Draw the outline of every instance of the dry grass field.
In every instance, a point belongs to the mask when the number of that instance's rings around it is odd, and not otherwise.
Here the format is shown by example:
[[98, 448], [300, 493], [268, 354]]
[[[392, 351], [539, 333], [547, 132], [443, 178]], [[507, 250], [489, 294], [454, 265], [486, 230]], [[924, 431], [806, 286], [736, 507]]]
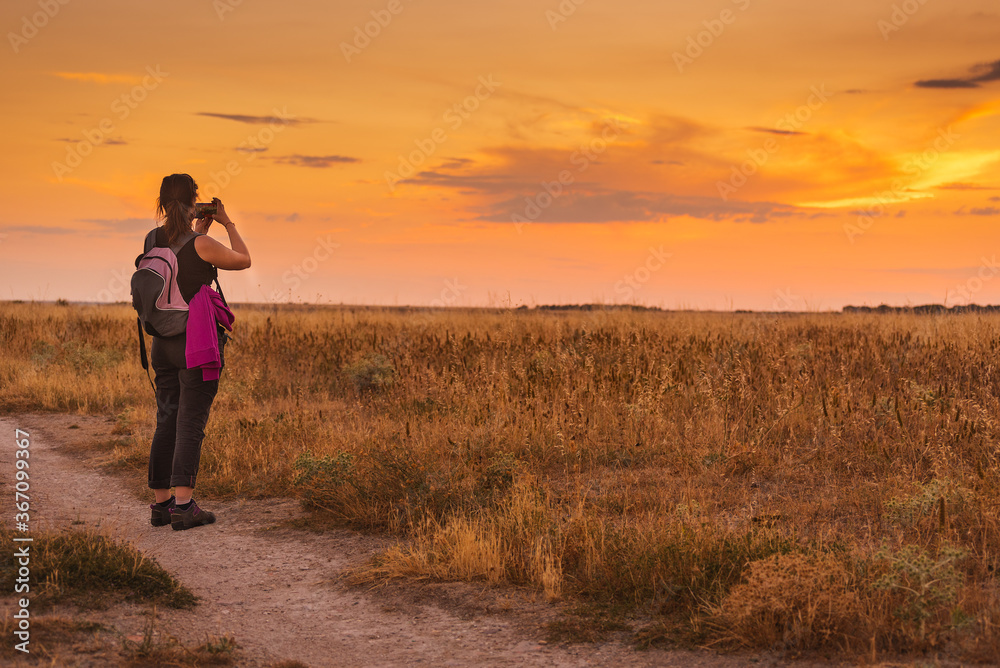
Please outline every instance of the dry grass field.
[[[792, 315], [681, 313], [621, 310], [406, 310], [237, 306], [237, 327], [203, 449], [199, 499], [296, 495], [330, 521], [405, 537], [356, 578], [428, 577], [517, 584], [575, 605], [553, 633], [584, 640], [627, 628], [639, 644], [664, 641], [720, 647], [773, 648], [861, 656], [944, 650], [967, 661], [994, 660], [1000, 650], [1000, 605], [995, 577], [1000, 560], [1000, 375], [997, 363], [1000, 315], [816, 314]], [[118, 439], [103, 445], [111, 461], [143, 480], [155, 402], [137, 356], [134, 312], [128, 307], [5, 303], [0, 311], [0, 408], [118, 415]]]

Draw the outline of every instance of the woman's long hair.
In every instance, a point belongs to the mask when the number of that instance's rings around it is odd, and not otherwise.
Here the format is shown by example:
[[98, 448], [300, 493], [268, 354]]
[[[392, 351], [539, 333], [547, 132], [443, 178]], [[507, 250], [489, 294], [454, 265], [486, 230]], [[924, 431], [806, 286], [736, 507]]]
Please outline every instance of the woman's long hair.
[[156, 213], [158, 218], [162, 219], [168, 240], [168, 244], [173, 245], [184, 235], [192, 231], [191, 222], [193, 215], [192, 204], [197, 194], [197, 185], [192, 177], [187, 174], [173, 174], [163, 178], [156, 204]]

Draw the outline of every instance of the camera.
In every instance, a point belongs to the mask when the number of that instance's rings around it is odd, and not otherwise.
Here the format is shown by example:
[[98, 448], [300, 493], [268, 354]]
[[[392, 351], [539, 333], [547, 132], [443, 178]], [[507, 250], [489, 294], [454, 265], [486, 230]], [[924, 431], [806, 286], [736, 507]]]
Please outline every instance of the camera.
[[199, 218], [204, 218], [210, 216], [214, 216], [217, 212], [218, 207], [213, 201], [208, 203], [195, 203], [196, 217]]

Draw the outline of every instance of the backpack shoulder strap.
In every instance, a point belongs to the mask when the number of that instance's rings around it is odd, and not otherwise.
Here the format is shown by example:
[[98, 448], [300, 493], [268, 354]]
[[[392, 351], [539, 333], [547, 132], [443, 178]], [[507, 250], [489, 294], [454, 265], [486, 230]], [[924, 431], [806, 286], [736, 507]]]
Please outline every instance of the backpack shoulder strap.
[[229, 306], [218, 280], [217, 274], [214, 281], [217, 291], [221, 298], [224, 305], [228, 307]]
[[144, 242], [143, 254], [147, 253], [155, 246], [158, 227], [154, 227], [146, 236]]
[[147, 371], [147, 376], [153, 389], [155, 394], [156, 389], [149, 371], [149, 364], [146, 349], [144, 342], [144, 336], [141, 318], [137, 318], [137, 325], [139, 341], [140, 359], [142, 367]]
[[178, 240], [176, 244], [170, 246], [171, 250], [172, 250], [176, 256], [182, 248], [192, 239], [200, 236], [199, 233], [193, 232], [185, 235]]

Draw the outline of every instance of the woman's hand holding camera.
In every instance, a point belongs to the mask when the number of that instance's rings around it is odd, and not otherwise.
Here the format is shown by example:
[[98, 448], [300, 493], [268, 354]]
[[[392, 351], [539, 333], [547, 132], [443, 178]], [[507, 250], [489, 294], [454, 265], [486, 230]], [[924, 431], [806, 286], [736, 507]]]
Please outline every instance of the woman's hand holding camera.
[[213, 198], [213, 203], [217, 206], [217, 210], [214, 216], [210, 216], [209, 219], [213, 219], [227, 227], [232, 222], [225, 210], [224, 205], [219, 198]]
[[198, 218], [195, 227], [195, 231], [206, 235], [213, 221], [217, 221], [224, 226], [228, 227], [232, 222], [225, 210], [224, 206], [221, 200], [217, 197], [212, 199], [212, 203], [215, 207], [215, 213], [206, 215]]

